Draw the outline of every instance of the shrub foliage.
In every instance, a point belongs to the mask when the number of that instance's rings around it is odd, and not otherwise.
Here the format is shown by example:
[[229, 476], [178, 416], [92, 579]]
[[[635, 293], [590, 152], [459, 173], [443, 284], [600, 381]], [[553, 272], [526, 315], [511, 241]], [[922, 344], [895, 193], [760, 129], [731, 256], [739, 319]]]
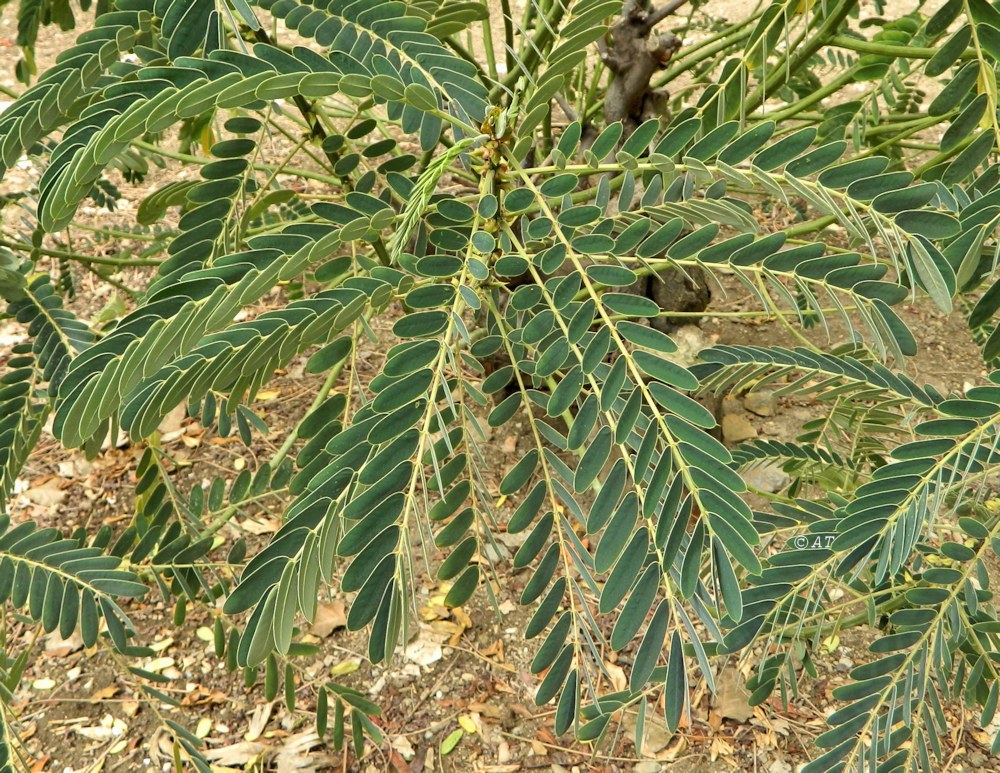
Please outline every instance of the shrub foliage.
[[[371, 662], [388, 660], [412, 627], [416, 592], [427, 573], [448, 584], [447, 605], [508, 592], [516, 570], [541, 705], [554, 701], [556, 731], [596, 744], [627, 712], [681, 724], [695, 680], [713, 681], [721, 657], [749, 659], [751, 703], [792, 699], [837, 632], [860, 625], [874, 630], [867, 661], [855, 667], [806, 770], [937, 770], [948, 754], [949, 706], [963, 704], [988, 728], [998, 705], [999, 625], [989, 583], [1000, 551], [1000, 511], [991, 493], [1000, 459], [1000, 393], [997, 262], [1000, 10], [985, 0], [949, 0], [935, 10], [860, 20], [858, 0], [774, 0], [726, 22], [684, 7], [661, 23], [696, 39], [653, 73], [648, 92], [670, 86], [669, 111], [605, 124], [601, 113], [608, 82], [612, 25], [630, 23], [648, 33], [663, 9], [612, 0], [538, 0], [519, 19], [478, 2], [367, 0], [105, 0], [77, 42], [0, 114], [0, 174], [27, 156], [44, 170], [34, 184], [8, 193], [0, 251], [0, 291], [27, 338], [8, 352], [0, 380], [0, 598], [28, 626], [110, 648], [154, 705], [177, 701], [131, 659], [150, 652], [130, 620], [128, 599], [151, 593], [170, 601], [179, 624], [194, 604], [213, 610], [217, 656], [295, 702], [295, 658], [310, 651], [298, 628], [316, 614], [319, 589], [330, 584], [349, 599], [348, 628], [366, 631]], [[15, 486], [46, 426], [62, 445], [94, 455], [122, 430], [142, 452], [129, 522], [70, 534], [17, 520]], [[321, 387], [280, 448], [233, 477], [183, 491], [157, 435], [162, 419], [179, 405], [212, 430], [250, 445], [269, 429], [252, 405], [269, 378], [304, 353]], [[796, 348], [720, 344], [685, 368], [663, 318], [677, 316], [632, 287], [670, 273], [746, 290], [761, 315], [784, 324]], [[983, 362], [959, 364], [975, 383], [961, 394], [945, 394], [908, 376], [918, 343], [895, 309], [921, 299], [966, 320]], [[723, 446], [705, 397], [762, 389], [812, 400], [818, 414], [796, 439]], [[333, 743], [381, 743], [376, 705], [332, 680], [311, 685], [319, 731]], [[191, 169], [147, 193], [128, 232], [80, 221], [81, 204], [115, 207], [120, 190], [167, 162]], [[18, 15], [22, 80], [31, 81], [39, 24], [73, 25], [70, 4], [21, 0]], [[281, 529], [256, 553], [222, 536], [231, 517], [264, 501], [281, 510]], [[67, 301], [86, 274], [115, 285], [128, 302], [88, 320], [74, 315]], [[9, 701], [31, 654], [12, 645], [1, 660], [6, 764], [21, 754]], [[520, 422], [527, 449], [497, 483], [484, 430]], [[175, 712], [160, 714], [185, 764], [207, 771], [198, 740]], [[779, 493], [750, 491], [741, 471], [778, 464], [791, 479]], [[353, 364], [365, 336], [387, 350], [378, 374], [362, 383]], [[627, 652], [628, 687], [609, 694], [603, 671], [608, 650]], [[123, 235], [146, 249], [108, 256], [107, 242]], [[512, 557], [496, 539], [500, 531], [524, 537]], [[124, 285], [144, 265], [148, 283], [139, 292]], [[87, 227], [91, 249], [65, 236]]]

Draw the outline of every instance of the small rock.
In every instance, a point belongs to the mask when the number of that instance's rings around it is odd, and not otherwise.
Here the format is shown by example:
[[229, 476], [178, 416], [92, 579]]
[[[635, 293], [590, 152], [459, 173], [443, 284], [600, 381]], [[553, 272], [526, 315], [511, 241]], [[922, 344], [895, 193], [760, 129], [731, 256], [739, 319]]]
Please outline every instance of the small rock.
[[742, 409], [740, 401], [735, 397], [731, 395], [723, 397], [720, 405], [721, 415], [726, 416], [740, 413]]
[[777, 399], [772, 391], [764, 390], [749, 393], [745, 395], [743, 403], [744, 407], [749, 411], [757, 415], [766, 417], [774, 414], [777, 403]]
[[636, 764], [633, 769], [634, 773], [660, 773], [661, 769], [661, 765], [659, 762], [651, 760], [646, 760]]
[[741, 473], [748, 486], [761, 492], [774, 493], [783, 489], [790, 481], [790, 476], [777, 464], [769, 463], [753, 467]]
[[723, 416], [721, 423], [723, 438], [727, 443], [733, 444], [737, 444], [757, 437], [757, 432], [748, 419], [741, 415], [737, 414]]

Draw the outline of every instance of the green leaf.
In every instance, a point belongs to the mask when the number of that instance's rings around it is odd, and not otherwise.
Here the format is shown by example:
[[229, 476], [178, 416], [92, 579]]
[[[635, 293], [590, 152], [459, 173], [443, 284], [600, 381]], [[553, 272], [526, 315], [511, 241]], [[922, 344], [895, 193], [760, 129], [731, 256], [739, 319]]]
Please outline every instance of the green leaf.
[[752, 160], [752, 165], [764, 171], [770, 171], [784, 165], [803, 152], [812, 144], [817, 134], [817, 130], [811, 126], [799, 130], [783, 138], [766, 149], [756, 154]]
[[576, 471], [574, 482], [574, 490], [579, 493], [589, 488], [606, 463], [611, 450], [612, 433], [608, 427], [602, 427], [582, 457]]
[[920, 235], [933, 240], [941, 240], [958, 235], [961, 230], [960, 222], [948, 213], [923, 210], [909, 210], [898, 213], [894, 219], [895, 224], [908, 233]]
[[441, 756], [446, 756], [454, 750], [464, 735], [464, 729], [458, 728], [450, 733], [441, 743], [439, 749]]
[[947, 185], [951, 185], [963, 181], [974, 173], [986, 159], [995, 146], [995, 132], [991, 129], [979, 134], [951, 163], [945, 170], [941, 180]]
[[966, 63], [948, 82], [941, 91], [932, 101], [928, 107], [928, 114], [932, 116], [942, 116], [955, 109], [971, 90], [979, 78], [980, 72], [980, 63], [974, 60]]
[[761, 148], [772, 136], [776, 127], [775, 123], [771, 121], [765, 121], [756, 125], [735, 139], [719, 153], [718, 160], [726, 164], [735, 165], [745, 160]]
[[925, 74], [930, 77], [936, 77], [944, 73], [954, 65], [970, 43], [972, 36], [972, 27], [968, 23], [961, 27], [942, 45], [938, 49], [934, 55], [925, 65]]
[[637, 582], [628, 600], [622, 608], [612, 633], [610, 642], [613, 650], [620, 650], [630, 643], [646, 619], [655, 597], [660, 581], [660, 572], [658, 564], [654, 563], [649, 565]]
[[698, 380], [684, 368], [670, 361], [640, 350], [635, 352], [632, 356], [637, 366], [649, 376], [676, 388], [689, 391], [698, 388]]
[[688, 699], [688, 687], [683, 655], [683, 647], [679, 632], [675, 629], [671, 638], [666, 674], [664, 691], [665, 713], [666, 726], [672, 732], [676, 731], [680, 723], [681, 716]]

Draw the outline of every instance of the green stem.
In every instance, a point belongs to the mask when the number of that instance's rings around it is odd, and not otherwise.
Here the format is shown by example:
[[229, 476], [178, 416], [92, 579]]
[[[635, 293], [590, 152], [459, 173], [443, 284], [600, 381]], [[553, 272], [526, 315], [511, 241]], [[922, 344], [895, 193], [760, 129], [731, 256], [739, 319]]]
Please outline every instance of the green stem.
[[782, 56], [763, 83], [758, 84], [746, 99], [744, 107], [747, 114], [757, 110], [769, 95], [773, 94], [804, 66], [813, 55], [829, 42], [856, 4], [858, 0], [843, 0], [840, 4], [822, 23], [813, 36], [804, 42]]
[[[907, 59], [931, 59], [939, 49], [932, 47], [915, 47], [889, 44], [880, 42], [863, 40], [849, 36], [835, 35], [827, 40], [828, 45], [858, 52], [890, 56]], [[972, 59], [976, 58], [975, 52], [969, 48], [961, 54], [959, 59]]]
[[141, 241], [161, 241], [166, 234], [137, 233], [110, 228], [94, 226], [75, 221], [71, 224], [75, 228], [109, 237]]
[[826, 215], [813, 220], [798, 224], [785, 229], [784, 230], [789, 239], [794, 239], [800, 236], [821, 231], [825, 228], [837, 222], [837, 217], [833, 215]]
[[[533, 73], [537, 69], [556, 37], [555, 29], [557, 30], [569, 4], [555, 2], [548, 8], [544, 18], [540, 14], [540, 21], [532, 40], [523, 42], [519, 55], [521, 62], [519, 66], [508, 50], [508, 72], [501, 85], [493, 89], [490, 94], [491, 101], [496, 101], [503, 92], [512, 90], [523, 72]], [[505, 11], [505, 35], [508, 29], [509, 6]], [[511, 38], [509, 42], [513, 42], [513, 31], [511, 26]]]
[[[307, 416], [320, 407], [332, 389], [343, 370], [348, 358], [346, 357], [335, 364], [331, 369], [326, 379], [320, 388], [305, 414]], [[272, 469], [277, 467], [287, 456], [299, 436], [301, 423], [299, 421], [285, 439], [282, 445], [274, 455], [270, 461]]]
[[919, 179], [929, 170], [961, 152], [966, 147], [974, 141], [980, 135], [973, 135], [965, 138], [955, 146], [946, 151], [940, 152], [930, 159], [913, 170], [915, 177]]
[[750, 36], [751, 32], [750, 22], [755, 21], [759, 14], [738, 25], [734, 25], [688, 49], [672, 59], [670, 66], [652, 82], [652, 88], [659, 88], [669, 83], [698, 64], [721, 52], [729, 51]]
[[800, 115], [802, 110], [815, 104], [825, 98], [839, 91], [854, 80], [854, 72], [852, 68], [844, 72], [830, 83], [807, 96], [778, 111], [763, 114], [761, 118], [779, 123], [792, 117], [805, 117]]
[[[790, 624], [775, 634], [778, 638], [787, 638], [791, 636], [800, 641], [807, 641], [818, 636], [822, 638], [828, 633], [853, 628], [866, 623], [868, 619], [868, 609], [846, 617], [842, 617], [828, 623], [809, 626], [798, 628], [797, 624]], [[905, 602], [905, 597], [901, 591], [895, 596], [876, 608], [877, 612], [884, 614], [900, 608]]]
[[[489, 15], [487, 16], [481, 23], [486, 62], [489, 78], [494, 82], [499, 81], [499, 74], [497, 68], [496, 57], [494, 48], [495, 44], [493, 40], [491, 22]], [[450, 38], [449, 43], [454, 46], [456, 42]], [[454, 49], [458, 52], [458, 48]]]
[[46, 256], [62, 258], [89, 264], [114, 266], [119, 267], [144, 266], [158, 266], [162, 261], [153, 259], [131, 258], [124, 258], [105, 256], [87, 256], [63, 250], [39, 247], [35, 248], [30, 243], [11, 241], [0, 238], [0, 246], [29, 253], [33, 251]]
[[505, 60], [508, 76], [516, 69], [517, 64], [514, 57], [514, 34], [512, 12], [509, 0], [501, 0], [501, 10], [504, 30], [505, 48]]
[[111, 276], [105, 274], [95, 268], [94, 266], [87, 263], [83, 263], [83, 268], [98, 277], [101, 281], [105, 282], [118, 289], [133, 299], [137, 299], [141, 293], [128, 287]]
[[[218, 160], [169, 150], [141, 140], [132, 140], [132, 145], [145, 151], [157, 154], [166, 158], [193, 164], [204, 165]], [[286, 167], [283, 172], [292, 176], [301, 177], [318, 181], [334, 186], [338, 186], [342, 183], [338, 178], [309, 170], [292, 167]], [[270, 173], [276, 169], [275, 165], [256, 163], [251, 165], [254, 170]]]

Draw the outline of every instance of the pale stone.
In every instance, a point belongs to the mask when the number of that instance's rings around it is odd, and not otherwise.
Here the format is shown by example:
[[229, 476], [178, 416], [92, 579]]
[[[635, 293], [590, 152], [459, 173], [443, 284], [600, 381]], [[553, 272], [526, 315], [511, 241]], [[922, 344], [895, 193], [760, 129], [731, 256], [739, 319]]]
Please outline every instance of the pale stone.
[[757, 437], [757, 432], [748, 419], [743, 416], [736, 414], [724, 416], [721, 423], [723, 438], [727, 443], [734, 444], [740, 443]]

